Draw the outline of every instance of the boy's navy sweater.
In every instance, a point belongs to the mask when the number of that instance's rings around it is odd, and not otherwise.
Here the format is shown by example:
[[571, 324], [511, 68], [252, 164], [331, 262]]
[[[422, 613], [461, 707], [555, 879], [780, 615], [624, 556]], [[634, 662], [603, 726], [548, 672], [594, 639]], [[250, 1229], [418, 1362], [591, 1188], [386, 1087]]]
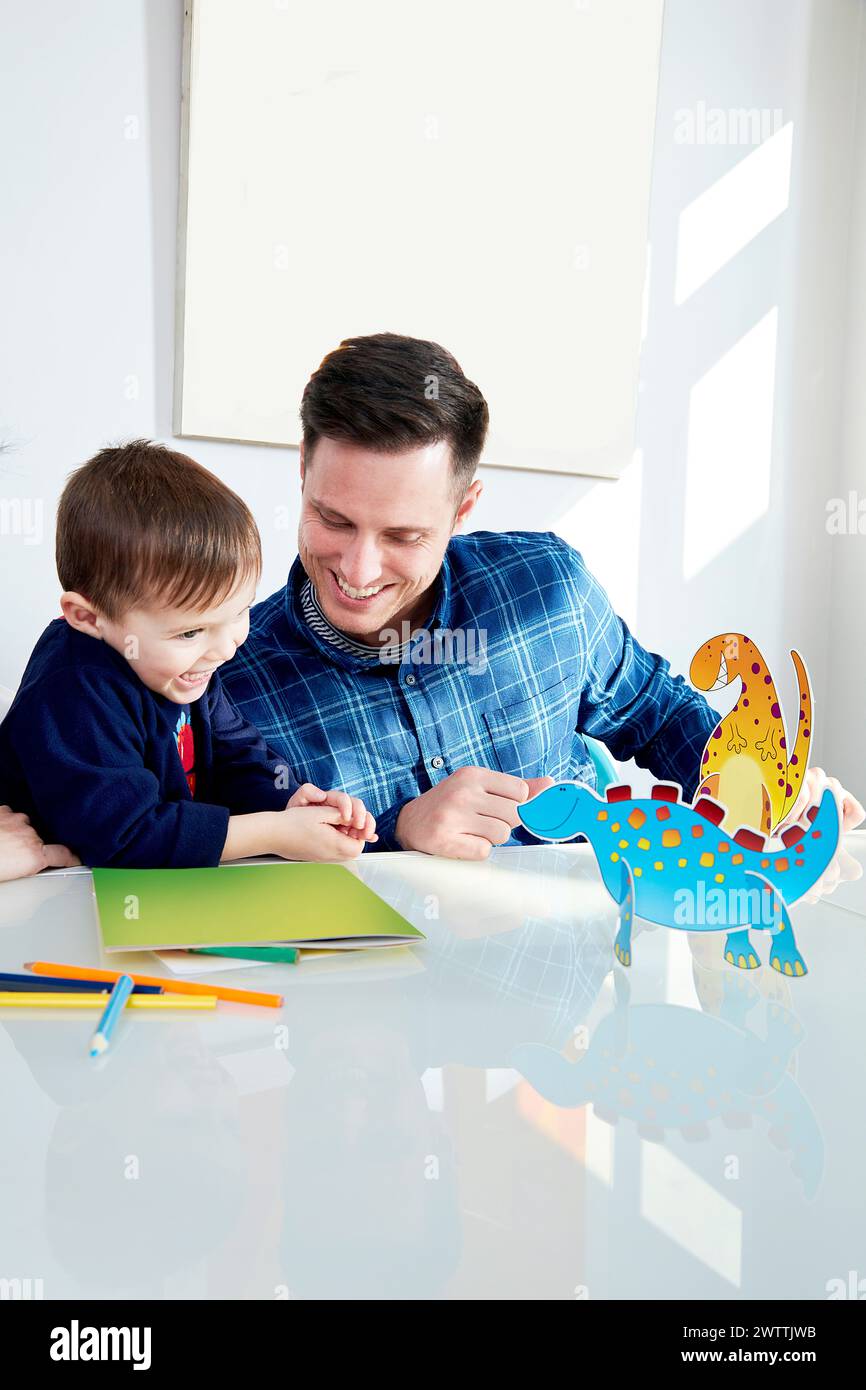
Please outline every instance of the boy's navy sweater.
[[177, 748], [175, 729], [182, 707], [142, 685], [129, 662], [105, 642], [72, 629], [63, 618], [51, 621], [34, 648], [19, 690], [0, 730], [0, 802], [27, 814], [45, 843], [64, 843], [90, 866], [189, 867], [218, 865], [224, 847], [230, 814], [284, 809], [294, 786], [284, 786], [279, 762], [256, 729], [242, 718], [214, 673], [203, 695], [188, 705], [195, 747], [195, 799], [191, 794]]

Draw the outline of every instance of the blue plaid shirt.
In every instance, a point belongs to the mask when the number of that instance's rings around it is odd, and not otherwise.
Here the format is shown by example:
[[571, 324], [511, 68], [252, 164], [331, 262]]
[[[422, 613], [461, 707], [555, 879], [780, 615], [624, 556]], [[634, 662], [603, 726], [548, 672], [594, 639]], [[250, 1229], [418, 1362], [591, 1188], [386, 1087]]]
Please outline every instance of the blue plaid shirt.
[[[305, 620], [300, 597], [308, 577], [297, 558], [284, 588], [253, 608], [249, 639], [220, 674], [234, 702], [288, 766], [290, 780], [343, 789], [362, 798], [377, 819], [378, 849], [396, 849], [395, 823], [402, 806], [465, 765], [482, 766], [527, 778], [545, 775], [597, 784], [583, 735], [602, 740], [620, 762], [632, 758], [659, 778], [680, 782], [688, 799], [694, 795], [703, 747], [718, 718], [703, 696], [669, 673], [669, 662], [639, 646], [576, 550], [552, 533], [476, 533], [451, 539], [438, 579], [435, 609], [425, 631], [413, 640], [398, 662], [380, 662], [333, 645]], [[520, 827], [509, 843], [533, 842]]]

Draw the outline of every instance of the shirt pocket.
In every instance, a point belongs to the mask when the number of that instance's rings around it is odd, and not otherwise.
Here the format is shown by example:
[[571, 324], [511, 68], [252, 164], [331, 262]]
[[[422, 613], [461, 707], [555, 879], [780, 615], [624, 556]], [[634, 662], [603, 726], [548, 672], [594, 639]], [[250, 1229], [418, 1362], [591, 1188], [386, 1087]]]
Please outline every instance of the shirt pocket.
[[577, 690], [574, 678], [569, 676], [527, 698], [497, 709], [485, 711], [483, 717], [492, 745], [496, 764], [502, 772], [523, 777], [550, 776], [557, 779], [567, 776], [573, 755], [577, 715]]

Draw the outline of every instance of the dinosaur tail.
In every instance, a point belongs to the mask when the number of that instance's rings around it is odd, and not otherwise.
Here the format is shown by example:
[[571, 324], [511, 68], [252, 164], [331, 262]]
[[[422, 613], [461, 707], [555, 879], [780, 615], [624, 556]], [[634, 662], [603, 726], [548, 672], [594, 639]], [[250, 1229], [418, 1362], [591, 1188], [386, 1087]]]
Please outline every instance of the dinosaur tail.
[[798, 823], [782, 832], [783, 848], [764, 856], [770, 861], [763, 873], [780, 892], [789, 906], [800, 898], [820, 879], [836, 853], [841, 827], [839, 809], [834, 793], [826, 787], [818, 807], [810, 807], [805, 822]]
[[795, 668], [797, 679], [797, 729], [793, 751], [793, 757], [789, 751], [788, 760], [787, 777], [791, 792], [786, 799], [779, 821], [783, 820], [795, 803], [801, 789], [808, 767], [810, 746], [813, 740], [811, 687], [807, 670], [799, 653], [793, 648], [790, 653]]

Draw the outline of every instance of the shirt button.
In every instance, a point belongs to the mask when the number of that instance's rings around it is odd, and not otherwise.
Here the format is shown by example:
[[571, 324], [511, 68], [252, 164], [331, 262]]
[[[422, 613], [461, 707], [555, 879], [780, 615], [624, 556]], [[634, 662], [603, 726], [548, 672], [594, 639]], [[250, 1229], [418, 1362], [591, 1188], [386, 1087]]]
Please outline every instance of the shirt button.
[[405, 684], [413, 687], [416, 683], [416, 677], [412, 674], [408, 674], [405, 678]]
[[438, 770], [444, 766], [444, 758], [438, 755], [431, 758], [431, 767]]

